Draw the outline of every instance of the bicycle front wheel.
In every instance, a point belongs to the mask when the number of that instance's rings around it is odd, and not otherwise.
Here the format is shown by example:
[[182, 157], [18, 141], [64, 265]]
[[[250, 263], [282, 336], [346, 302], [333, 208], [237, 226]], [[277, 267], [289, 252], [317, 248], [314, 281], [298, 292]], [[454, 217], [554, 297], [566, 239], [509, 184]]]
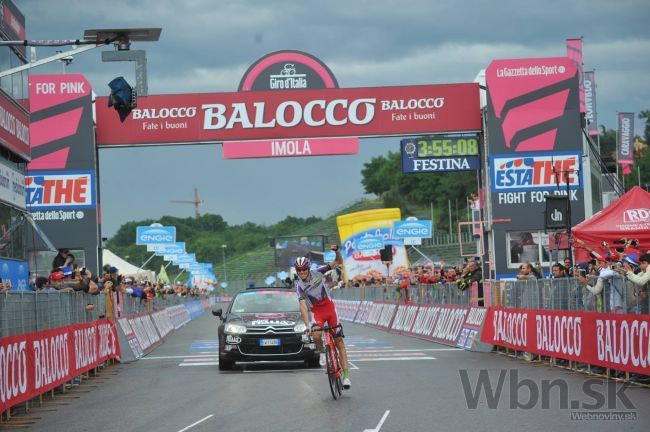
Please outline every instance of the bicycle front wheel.
[[340, 395], [340, 391], [338, 388], [338, 380], [336, 372], [336, 365], [334, 362], [335, 360], [332, 354], [332, 350], [330, 346], [326, 346], [326, 360], [327, 374], [330, 388], [332, 396], [336, 400]]

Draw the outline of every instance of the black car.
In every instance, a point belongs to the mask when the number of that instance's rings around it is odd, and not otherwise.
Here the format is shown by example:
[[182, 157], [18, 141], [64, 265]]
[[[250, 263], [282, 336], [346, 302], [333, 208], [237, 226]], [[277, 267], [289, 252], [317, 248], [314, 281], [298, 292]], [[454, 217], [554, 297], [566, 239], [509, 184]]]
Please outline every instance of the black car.
[[317, 367], [319, 363], [319, 355], [312, 341], [304, 334], [305, 326], [300, 314], [298, 299], [294, 290], [278, 288], [258, 288], [239, 292], [233, 299], [224, 313], [221, 309], [212, 310], [213, 315], [220, 317], [221, 322], [218, 328], [219, 346], [219, 370], [231, 370], [236, 362], [273, 361], [291, 361], [302, 360], [310, 367]]

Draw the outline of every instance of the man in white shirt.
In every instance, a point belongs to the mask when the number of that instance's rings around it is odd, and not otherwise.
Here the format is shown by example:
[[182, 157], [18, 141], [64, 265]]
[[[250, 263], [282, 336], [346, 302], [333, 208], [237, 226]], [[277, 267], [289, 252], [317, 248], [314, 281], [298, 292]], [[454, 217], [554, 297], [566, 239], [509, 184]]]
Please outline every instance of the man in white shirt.
[[644, 285], [650, 281], [650, 254], [642, 254], [639, 259], [639, 266], [642, 272], [635, 274], [629, 264], [625, 263], [624, 268], [618, 268], [615, 270], [622, 274], [629, 280], [635, 284], [640, 286]]

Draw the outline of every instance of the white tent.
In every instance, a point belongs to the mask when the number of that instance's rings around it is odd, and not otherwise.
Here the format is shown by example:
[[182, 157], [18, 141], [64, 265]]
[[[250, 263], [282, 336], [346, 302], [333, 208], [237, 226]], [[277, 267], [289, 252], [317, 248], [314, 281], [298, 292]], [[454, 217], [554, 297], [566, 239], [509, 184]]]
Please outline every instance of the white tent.
[[156, 273], [152, 271], [144, 269], [140, 269], [136, 266], [131, 264], [107, 249], [103, 249], [102, 261], [104, 265], [108, 264], [113, 267], [117, 268], [120, 274], [132, 277], [138, 280], [148, 280], [154, 282], [156, 281]]

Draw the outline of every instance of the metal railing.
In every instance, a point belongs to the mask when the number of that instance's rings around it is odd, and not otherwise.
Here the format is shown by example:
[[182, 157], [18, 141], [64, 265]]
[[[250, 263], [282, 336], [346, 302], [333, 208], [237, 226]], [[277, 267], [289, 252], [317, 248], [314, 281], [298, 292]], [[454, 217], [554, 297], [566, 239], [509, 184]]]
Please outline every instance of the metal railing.
[[471, 301], [470, 294], [470, 290], [460, 290], [455, 283], [440, 283], [438, 284], [423, 284], [409, 285], [407, 288], [401, 289], [396, 285], [386, 285], [346, 288], [338, 289], [332, 291], [332, 297], [336, 299], [348, 300], [386, 301], [399, 303], [428, 304], [451, 304], [469, 306]]
[[[60, 292], [6, 291], [0, 293], [0, 337], [45, 330], [78, 323], [91, 322], [107, 316], [107, 296], [103, 293], [94, 296], [84, 292]], [[200, 299], [196, 297], [180, 297], [172, 294], [161, 297], [156, 297], [150, 300], [145, 300], [126, 295], [113, 299], [113, 311], [121, 310], [122, 316], [151, 311]]]
[[566, 278], [508, 281], [489, 281], [492, 295], [492, 305], [515, 308], [586, 311], [613, 313], [628, 313], [647, 314], [650, 307], [648, 292], [648, 286], [640, 287], [628, 281], [619, 275], [599, 281], [596, 277], [588, 277], [589, 287], [583, 284], [576, 278]]
[[[650, 309], [650, 298], [648, 286], [640, 287], [618, 275], [598, 282], [598, 277], [589, 277], [588, 282], [591, 289], [575, 278], [544, 279], [507, 281], [485, 281], [484, 286], [485, 306], [502, 306], [512, 308], [586, 311], [613, 313], [625, 313], [648, 314]], [[387, 285], [345, 288], [332, 291], [332, 298], [344, 300], [388, 301], [401, 303], [426, 304], [450, 304], [467, 306], [476, 304], [477, 294], [468, 289], [461, 291], [455, 283], [409, 285], [406, 289], [400, 289], [395, 285]], [[603, 288], [598, 294], [593, 292]]]

